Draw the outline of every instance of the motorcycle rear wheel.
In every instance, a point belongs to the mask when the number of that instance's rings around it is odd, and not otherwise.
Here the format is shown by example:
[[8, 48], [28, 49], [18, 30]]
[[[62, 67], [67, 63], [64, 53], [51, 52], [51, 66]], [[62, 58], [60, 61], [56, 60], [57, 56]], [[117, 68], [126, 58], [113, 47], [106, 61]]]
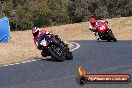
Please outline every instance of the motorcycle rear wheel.
[[111, 30], [107, 32], [109, 39], [107, 41], [113, 40], [115, 43], [117, 40], [114, 36]]
[[67, 60], [72, 60], [73, 59], [73, 55], [72, 52], [67, 52], [66, 57]]

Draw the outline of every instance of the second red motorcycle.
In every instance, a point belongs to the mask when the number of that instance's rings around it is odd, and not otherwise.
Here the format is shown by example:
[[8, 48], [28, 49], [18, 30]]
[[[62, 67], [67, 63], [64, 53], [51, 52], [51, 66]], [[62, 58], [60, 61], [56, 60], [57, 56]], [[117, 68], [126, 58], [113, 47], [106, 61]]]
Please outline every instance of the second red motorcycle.
[[117, 40], [113, 34], [112, 31], [105, 22], [99, 22], [98, 25], [95, 26], [97, 30], [99, 36], [101, 40], [107, 40], [109, 42], [113, 41], [116, 42]]

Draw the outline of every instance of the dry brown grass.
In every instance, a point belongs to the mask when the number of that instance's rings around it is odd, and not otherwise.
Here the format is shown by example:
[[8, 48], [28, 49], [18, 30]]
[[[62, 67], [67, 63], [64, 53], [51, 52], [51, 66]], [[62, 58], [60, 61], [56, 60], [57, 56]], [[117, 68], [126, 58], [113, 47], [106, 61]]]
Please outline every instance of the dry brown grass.
[[19, 32], [11, 32], [11, 38], [12, 36], [10, 43], [8, 44], [0, 44], [0, 52], [1, 50], [0, 57], [1, 57], [0, 60], [0, 64], [7, 64], [12, 63], [19, 62], [23, 61], [28, 60], [35, 57], [39, 55], [39, 51], [37, 50], [36, 49], [33, 43], [33, 38], [30, 31], [23, 31]]
[[[12, 36], [10, 43], [6, 44], [0, 44], [0, 65], [12, 63], [20, 62], [28, 60], [35, 58], [41, 57], [40, 52], [41, 51], [37, 50], [33, 42], [33, 38], [30, 30], [26, 31], [23, 31], [11, 32], [11, 38]], [[59, 26], [49, 27], [45, 29], [50, 30], [55, 34], [57, 34], [64, 40], [94, 40], [95, 38], [95, 37], [92, 33], [92, 32], [88, 30], [89, 23], [88, 22], [84, 22], [82, 23], [70, 24]], [[124, 17], [122, 18], [116, 18], [108, 20], [109, 21], [109, 25], [113, 30], [115, 36], [116, 36], [118, 40], [132, 40], [132, 17]], [[71, 44], [70, 46], [72, 46]]]
[[117, 38], [117, 39], [122, 40], [132, 40], [132, 17], [125, 17], [121, 18], [114, 18], [109, 20], [109, 23], [111, 24], [109, 24], [111, 28], [112, 28], [114, 33]]
[[[96, 37], [92, 34], [91, 30], [90, 32], [88, 28], [89, 26], [89, 22], [81, 22], [83, 23], [70, 24], [59, 26], [49, 27], [46, 29], [52, 29], [54, 33], [59, 34], [59, 36], [65, 40], [94, 40], [95, 38]], [[121, 17], [123, 18], [118, 18], [108, 19], [109, 25], [110, 28], [112, 29], [115, 36], [115, 38], [116, 36], [118, 40], [132, 40], [132, 17]]]

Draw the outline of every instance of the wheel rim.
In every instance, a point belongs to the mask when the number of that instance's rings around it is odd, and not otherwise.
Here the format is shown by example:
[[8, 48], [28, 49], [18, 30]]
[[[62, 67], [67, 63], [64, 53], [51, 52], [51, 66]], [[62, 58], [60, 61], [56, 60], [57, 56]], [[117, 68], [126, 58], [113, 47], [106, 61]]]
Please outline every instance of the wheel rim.
[[60, 57], [62, 57], [62, 51], [59, 47], [52, 45], [52, 48], [55, 53]]

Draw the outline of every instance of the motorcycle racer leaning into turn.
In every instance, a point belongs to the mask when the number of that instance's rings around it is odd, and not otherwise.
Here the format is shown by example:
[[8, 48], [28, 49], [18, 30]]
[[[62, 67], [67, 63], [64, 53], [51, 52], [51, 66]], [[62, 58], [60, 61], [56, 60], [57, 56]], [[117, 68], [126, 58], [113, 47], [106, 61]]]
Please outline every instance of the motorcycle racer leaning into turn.
[[[32, 29], [32, 34], [34, 36], [34, 42], [37, 47], [37, 49], [42, 50], [43, 49], [43, 44], [41, 44], [41, 41], [43, 41], [44, 39], [47, 39], [47, 35], [53, 35], [52, 32], [49, 32], [50, 31], [44, 30], [43, 28], [37, 28], [37, 27], [35, 27]], [[56, 44], [58, 44], [60, 47], [63, 47], [61, 46], [62, 43], [63, 45], [68, 46], [67, 44], [65, 44], [63, 41], [61, 41], [61, 39], [58, 37], [58, 35], [54, 35], [58, 41], [52, 39], [53, 42], [56, 42]], [[45, 57], [48, 55], [44, 51], [44, 49], [41, 54], [44, 54], [42, 56], [45, 56]], [[45, 54], [45, 55], [44, 55]]]
[[108, 21], [104, 20], [96, 20], [96, 18], [90, 18], [89, 21], [91, 25], [90, 24], [89, 28], [94, 34], [95, 35], [97, 40], [101, 39], [100, 38], [97, 31], [96, 27], [100, 22], [104, 22], [104, 23], [108, 24]]
[[46, 36], [46, 34], [50, 34], [52, 33], [44, 30], [40, 30], [42, 29], [35, 27], [32, 29], [32, 33], [34, 37], [34, 42], [37, 47], [37, 49], [41, 50], [43, 46], [42, 47], [41, 42]]

